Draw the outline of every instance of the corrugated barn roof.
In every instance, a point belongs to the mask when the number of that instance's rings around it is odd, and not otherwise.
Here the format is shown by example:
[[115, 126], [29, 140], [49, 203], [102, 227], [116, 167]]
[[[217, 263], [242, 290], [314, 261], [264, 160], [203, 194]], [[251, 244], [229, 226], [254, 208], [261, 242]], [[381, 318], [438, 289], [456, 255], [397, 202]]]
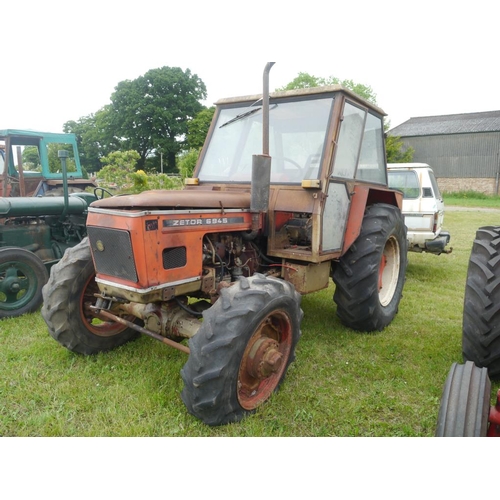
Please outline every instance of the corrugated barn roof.
[[492, 132], [500, 131], [500, 110], [494, 111], [460, 114], [420, 117], [411, 118], [407, 121], [388, 131], [389, 135], [404, 137], [469, 133]]

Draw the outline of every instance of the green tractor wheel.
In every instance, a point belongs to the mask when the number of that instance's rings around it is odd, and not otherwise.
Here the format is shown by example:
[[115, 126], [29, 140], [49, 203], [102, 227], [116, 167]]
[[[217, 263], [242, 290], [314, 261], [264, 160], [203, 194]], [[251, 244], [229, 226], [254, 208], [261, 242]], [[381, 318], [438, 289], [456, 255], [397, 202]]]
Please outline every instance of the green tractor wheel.
[[34, 312], [42, 304], [42, 289], [48, 279], [48, 273], [43, 263], [35, 254], [21, 248], [13, 247], [0, 248], [0, 318], [15, 317], [27, 313]]

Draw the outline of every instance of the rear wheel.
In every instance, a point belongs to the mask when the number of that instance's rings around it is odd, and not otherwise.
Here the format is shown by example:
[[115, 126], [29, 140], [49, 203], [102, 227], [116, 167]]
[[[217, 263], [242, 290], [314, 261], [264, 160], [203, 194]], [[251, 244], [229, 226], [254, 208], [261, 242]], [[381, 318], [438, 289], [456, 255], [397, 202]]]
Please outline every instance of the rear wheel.
[[300, 336], [300, 324], [302, 317], [300, 306], [300, 296], [290, 283], [261, 275], [243, 278], [233, 286], [222, 290], [221, 297], [212, 307], [203, 313], [204, 321], [198, 332], [189, 342], [190, 354], [187, 362], [181, 371], [184, 387], [181, 396], [189, 412], [209, 425], [220, 425], [238, 421], [264, 403], [279, 388], [289, 365], [295, 359], [295, 348]]
[[446, 380], [442, 395], [436, 432], [436, 437], [479, 437], [486, 436], [488, 425], [490, 402], [491, 385], [486, 368], [479, 368], [469, 361], [464, 364], [453, 364]]
[[391, 322], [397, 313], [403, 289], [407, 264], [407, 250], [406, 229], [402, 215], [398, 207], [382, 204], [375, 204], [366, 209], [360, 233], [356, 240], [339, 262], [332, 277], [336, 285], [334, 300], [337, 305], [337, 315], [346, 326], [361, 331], [374, 331], [381, 330]]
[[41, 312], [49, 330], [50, 335], [62, 345], [68, 349], [75, 352], [88, 355], [110, 350], [123, 344], [138, 336], [137, 332], [120, 324], [107, 320], [101, 320], [94, 315], [90, 308], [96, 301], [94, 294], [99, 291], [95, 281], [95, 273], [87, 237], [82, 242], [66, 251], [63, 257], [52, 269], [48, 283], [43, 289], [44, 303]]
[[33, 253], [18, 247], [5, 247], [0, 249], [0, 318], [15, 317], [27, 313], [36, 311], [42, 303], [42, 289], [48, 279], [48, 273], [43, 262]]
[[498, 378], [500, 374], [500, 227], [482, 227], [477, 231], [470, 257], [467, 275], [464, 302], [462, 345], [464, 360], [473, 361], [477, 366], [486, 367], [491, 378]]

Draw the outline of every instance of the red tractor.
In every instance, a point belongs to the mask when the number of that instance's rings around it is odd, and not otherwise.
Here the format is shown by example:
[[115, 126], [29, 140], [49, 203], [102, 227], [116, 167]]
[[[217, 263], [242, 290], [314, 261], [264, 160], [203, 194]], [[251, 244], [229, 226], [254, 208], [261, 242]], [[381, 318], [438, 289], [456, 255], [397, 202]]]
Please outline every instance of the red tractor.
[[189, 412], [211, 426], [238, 421], [266, 401], [282, 382], [301, 334], [301, 295], [327, 288], [331, 277], [336, 285], [334, 297], [340, 321], [359, 331], [380, 331], [394, 319], [401, 298], [407, 263], [406, 227], [401, 213], [402, 193], [388, 188], [382, 110], [339, 85], [269, 94], [269, 72], [273, 63], [268, 63], [264, 71], [264, 94], [217, 101], [216, 112], [193, 176], [182, 191], [155, 191], [103, 199], [91, 204], [87, 221], [88, 239], [69, 251], [53, 271], [44, 292], [43, 314], [51, 335], [68, 350], [88, 355], [109, 350], [128, 342], [141, 333], [189, 354], [181, 373], [184, 385], [181, 397]]

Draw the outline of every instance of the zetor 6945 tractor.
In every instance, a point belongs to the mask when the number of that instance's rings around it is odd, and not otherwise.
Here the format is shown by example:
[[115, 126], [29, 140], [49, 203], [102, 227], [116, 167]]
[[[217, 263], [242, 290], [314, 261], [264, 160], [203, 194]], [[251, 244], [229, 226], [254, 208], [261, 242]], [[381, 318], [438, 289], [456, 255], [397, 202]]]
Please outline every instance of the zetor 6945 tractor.
[[327, 288], [331, 276], [336, 285], [334, 299], [341, 322], [359, 331], [379, 331], [389, 324], [397, 312], [404, 283], [407, 260], [406, 230], [401, 212], [402, 193], [388, 188], [383, 129], [383, 111], [338, 85], [269, 94], [269, 71], [273, 63], [265, 65], [263, 95], [220, 100], [194, 174], [182, 191], [153, 191], [98, 200], [90, 206], [87, 222], [88, 239], [68, 251], [54, 268], [44, 291], [43, 315], [53, 338], [70, 350], [88, 355], [118, 347], [142, 333], [190, 354], [181, 372], [184, 386], [181, 396], [189, 412], [211, 426], [237, 421], [266, 401], [282, 382], [301, 334], [301, 295]]

